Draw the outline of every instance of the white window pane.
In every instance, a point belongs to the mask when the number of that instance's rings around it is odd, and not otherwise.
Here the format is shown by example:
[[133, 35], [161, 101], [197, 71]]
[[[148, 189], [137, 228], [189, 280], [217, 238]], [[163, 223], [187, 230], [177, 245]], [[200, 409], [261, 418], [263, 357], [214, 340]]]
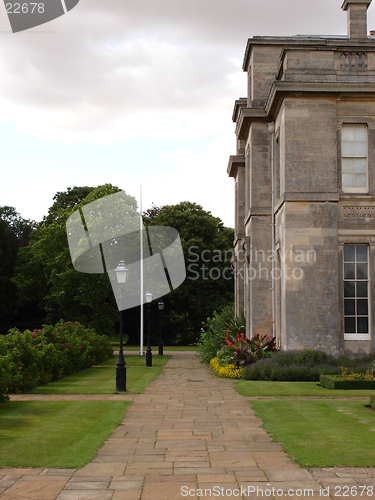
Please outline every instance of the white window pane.
[[355, 187], [360, 188], [366, 188], [366, 174], [356, 174], [355, 177], [355, 183], [356, 183]]
[[349, 157], [355, 156], [354, 155], [354, 150], [355, 152], [354, 146], [355, 146], [354, 142], [349, 142], [346, 141], [342, 142], [342, 156]]
[[353, 173], [354, 171], [354, 160], [351, 158], [343, 158], [342, 161], [342, 172], [345, 173]]
[[342, 176], [342, 187], [345, 188], [350, 188], [354, 187], [354, 175], [352, 174], [345, 174], [345, 172]]
[[354, 145], [354, 156], [358, 156], [367, 157], [367, 143], [365, 142], [355, 142]]
[[360, 125], [362, 126], [355, 126], [354, 129], [354, 139], [356, 142], [359, 141], [366, 141], [366, 126], [364, 125]]
[[354, 137], [354, 133], [353, 126], [343, 125], [342, 128], [342, 141], [353, 141]]
[[366, 173], [367, 171], [367, 160], [364, 158], [357, 158], [354, 160], [355, 164], [355, 172], [358, 173]]

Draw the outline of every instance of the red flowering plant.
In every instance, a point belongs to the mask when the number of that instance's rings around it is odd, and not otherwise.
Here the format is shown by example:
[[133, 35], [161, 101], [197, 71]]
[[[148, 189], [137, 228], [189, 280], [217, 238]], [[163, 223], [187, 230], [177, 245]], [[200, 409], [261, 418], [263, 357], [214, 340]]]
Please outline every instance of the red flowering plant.
[[271, 339], [268, 335], [255, 334], [251, 340], [243, 334], [237, 334], [231, 338], [229, 332], [226, 333], [226, 343], [233, 353], [233, 360], [237, 366], [243, 367], [251, 364], [260, 359], [271, 356], [273, 352], [277, 351], [276, 342], [276, 337]]

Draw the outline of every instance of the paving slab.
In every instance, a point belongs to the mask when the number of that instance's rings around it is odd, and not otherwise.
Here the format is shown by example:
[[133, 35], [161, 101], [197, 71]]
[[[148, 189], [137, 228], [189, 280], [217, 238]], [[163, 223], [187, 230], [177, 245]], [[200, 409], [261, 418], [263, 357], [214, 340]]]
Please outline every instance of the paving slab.
[[[0, 500], [165, 500], [206, 498], [210, 495], [219, 498], [237, 498], [253, 500], [261, 498], [279, 498], [275, 491], [283, 491], [283, 500], [311, 498], [308, 492], [313, 491], [315, 497], [333, 499], [339, 488], [345, 485], [351, 487], [366, 486], [369, 493], [375, 484], [375, 468], [348, 468], [302, 469], [286, 456], [279, 444], [273, 442], [264, 430], [246, 398], [238, 394], [233, 387], [233, 381], [215, 377], [191, 352], [173, 352], [162, 373], [140, 394], [85, 396], [81, 399], [133, 400], [121, 424], [108, 439], [91, 462], [80, 469], [38, 469], [8, 468], [0, 469]], [[16, 395], [14, 399], [55, 400], [61, 395]], [[74, 399], [80, 399], [80, 395], [74, 395]], [[319, 494], [323, 489], [327, 494]]]
[[3, 492], [1, 495], [1, 500], [55, 500], [68, 481], [68, 478], [64, 479], [60, 477], [52, 476], [32, 476], [30, 475], [22, 477]]

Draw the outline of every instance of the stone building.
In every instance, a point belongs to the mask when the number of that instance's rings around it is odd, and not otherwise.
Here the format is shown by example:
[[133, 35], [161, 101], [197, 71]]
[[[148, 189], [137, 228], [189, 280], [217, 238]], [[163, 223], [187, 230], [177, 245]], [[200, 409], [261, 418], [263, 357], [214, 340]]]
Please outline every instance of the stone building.
[[313, 348], [336, 354], [343, 352], [372, 352], [375, 347], [375, 186], [375, 37], [367, 36], [367, 10], [372, 0], [345, 0], [342, 6], [348, 17], [348, 36], [255, 37], [248, 40], [243, 65], [248, 77], [247, 97], [236, 100], [233, 116], [236, 127], [237, 153], [229, 158], [228, 173], [235, 180], [235, 239], [234, 244], [235, 294], [236, 312], [245, 311], [249, 335], [256, 333], [275, 335], [282, 350]]

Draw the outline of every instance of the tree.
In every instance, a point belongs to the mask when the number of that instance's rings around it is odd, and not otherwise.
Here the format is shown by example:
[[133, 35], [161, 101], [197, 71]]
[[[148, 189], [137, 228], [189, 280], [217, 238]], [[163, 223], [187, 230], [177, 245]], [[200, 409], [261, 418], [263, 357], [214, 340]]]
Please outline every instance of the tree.
[[153, 203], [152, 202], [152, 206], [148, 209], [142, 213], [143, 217], [150, 220], [153, 219], [159, 214], [163, 207], [158, 207]]
[[0, 219], [0, 323], [3, 324], [10, 320], [17, 306], [17, 287], [12, 281], [13, 276], [17, 260], [18, 246], [18, 241], [16, 235], [10, 228], [8, 223]]
[[[100, 198], [121, 191], [118, 187], [107, 184], [96, 188], [69, 188], [66, 193], [57, 193], [54, 198], [55, 202], [49, 210], [49, 214], [39, 226], [36, 235], [32, 240], [30, 246], [21, 250], [16, 279], [19, 288], [22, 301], [26, 303], [36, 300], [39, 306], [44, 310], [47, 322], [55, 323], [62, 318], [75, 320], [93, 328], [99, 333], [113, 333], [114, 324], [118, 321], [118, 312], [110, 283], [107, 274], [87, 274], [76, 271], [73, 267], [67, 241], [66, 228], [66, 222], [69, 216], [77, 209]], [[126, 199], [131, 211], [136, 209], [136, 200], [129, 194]]]
[[23, 219], [14, 207], [8, 206], [2, 206], [0, 209], [0, 302], [0, 333], [6, 333], [8, 329], [12, 326], [12, 322], [16, 319], [18, 300], [18, 292], [17, 287], [13, 280], [16, 264], [18, 257], [19, 248], [27, 246], [36, 226], [35, 222], [27, 219]]
[[4, 221], [17, 238], [20, 247], [26, 246], [29, 244], [29, 240], [32, 232], [36, 229], [36, 222], [28, 219], [23, 219], [19, 213], [14, 207], [6, 206], [2, 206], [0, 209], [0, 219]]
[[163, 330], [166, 340], [185, 343], [194, 343], [198, 337], [202, 322], [227, 303], [233, 302], [234, 288], [234, 282], [231, 266], [232, 246], [234, 234], [233, 229], [224, 227], [222, 221], [203, 209], [200, 205], [189, 202], [182, 202], [175, 205], [162, 207], [154, 218], [144, 218], [146, 225], [174, 227], [179, 233], [185, 257], [187, 276], [182, 285], [163, 298], [165, 304]]

